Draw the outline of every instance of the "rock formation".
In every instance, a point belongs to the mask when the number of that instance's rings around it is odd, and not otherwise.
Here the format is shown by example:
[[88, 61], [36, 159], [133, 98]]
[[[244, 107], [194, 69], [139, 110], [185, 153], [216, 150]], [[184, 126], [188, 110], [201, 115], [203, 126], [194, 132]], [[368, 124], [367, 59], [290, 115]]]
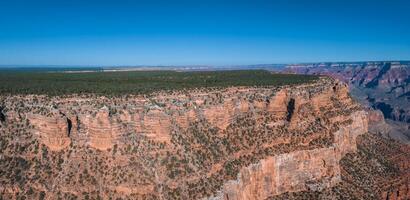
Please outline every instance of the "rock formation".
[[53, 116], [48, 117], [39, 115], [29, 115], [28, 118], [35, 128], [35, 134], [39, 135], [42, 142], [48, 147], [52, 150], [58, 151], [65, 148], [69, 145], [71, 141], [69, 136], [71, 131], [70, 122], [68, 118], [58, 113], [54, 113]]
[[[147, 96], [132, 95], [109, 98], [94, 96], [47, 97], [43, 96], [11, 96], [5, 98], [7, 108], [21, 116], [21, 120], [0, 127], [1, 140], [0, 173], [0, 195], [6, 199], [18, 198], [22, 195], [32, 199], [41, 195], [47, 198], [114, 199], [118, 198], [141, 199], [263, 199], [310, 192], [315, 193], [342, 187], [345, 182], [347, 167], [344, 163], [351, 160], [351, 156], [363, 151], [362, 139], [368, 130], [366, 110], [350, 98], [346, 84], [327, 78], [321, 78], [315, 82], [290, 86], [206, 88], [177, 92], [160, 92]], [[395, 195], [398, 190], [401, 195], [405, 190], [405, 180], [392, 175], [392, 180], [401, 180], [400, 184], [387, 186], [374, 195], [378, 197]], [[402, 169], [409, 166], [400, 161]], [[360, 166], [352, 165], [356, 171]], [[358, 149], [356, 142], [362, 145]], [[386, 140], [385, 145], [391, 144]]]
[[168, 142], [170, 139], [171, 123], [171, 119], [169, 115], [158, 109], [154, 109], [156, 110], [150, 110], [144, 115], [143, 126], [143, 133], [149, 138], [156, 141], [164, 142]]
[[331, 147], [311, 150], [297, 151], [266, 158], [257, 163], [243, 168], [235, 181], [228, 181], [220, 192], [219, 197], [229, 200], [266, 199], [266, 198], [287, 192], [308, 191], [317, 191], [334, 186], [341, 181], [341, 177], [339, 163], [340, 159], [347, 153], [356, 151], [356, 137], [367, 132], [367, 118], [365, 112], [360, 111], [351, 114], [350, 118], [353, 120], [352, 124], [342, 128], [334, 133], [334, 143]]
[[122, 127], [124, 125], [115, 119], [111, 119], [110, 116], [109, 111], [107, 107], [103, 107], [95, 116], [88, 115], [84, 117], [81, 121], [85, 126], [85, 128], [89, 137], [90, 146], [97, 149], [102, 150], [110, 149], [113, 145], [114, 141], [118, 138], [121, 133]]
[[378, 124], [376, 128], [381, 128], [384, 130], [379, 130], [399, 141], [406, 143], [410, 143], [410, 125], [410, 62], [364, 62], [342, 63], [318, 63], [294, 65], [289, 65], [285, 67], [284, 72], [289, 72], [301, 74], [317, 74], [330, 76], [340, 80], [350, 85], [351, 92], [352, 96], [363, 104], [372, 109], [381, 111], [386, 121], [379, 120], [383, 127]]

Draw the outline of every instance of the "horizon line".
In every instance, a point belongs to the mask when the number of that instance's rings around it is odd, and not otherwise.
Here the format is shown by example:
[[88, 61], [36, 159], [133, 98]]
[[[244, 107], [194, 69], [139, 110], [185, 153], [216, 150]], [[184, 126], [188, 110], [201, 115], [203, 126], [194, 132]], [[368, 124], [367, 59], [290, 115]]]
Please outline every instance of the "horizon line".
[[325, 61], [303, 62], [294, 62], [272, 63], [266, 63], [244, 64], [178, 64], [169, 64], [165, 65], [161, 64], [140, 64], [118, 65], [85, 65], [77, 64], [73, 65], [53, 64], [0, 64], [0, 68], [32, 67], [46, 68], [51, 67], [74, 67], [72, 68], [81, 67], [91, 67], [96, 68], [101, 67], [99, 68], [110, 67], [224, 67], [247, 66], [270, 65], [286, 65], [309, 64], [313, 64], [340, 63], [344, 64], [355, 63], [378, 62], [410, 62], [410, 59], [406, 59], [402, 60], [367, 60], [345, 61]]

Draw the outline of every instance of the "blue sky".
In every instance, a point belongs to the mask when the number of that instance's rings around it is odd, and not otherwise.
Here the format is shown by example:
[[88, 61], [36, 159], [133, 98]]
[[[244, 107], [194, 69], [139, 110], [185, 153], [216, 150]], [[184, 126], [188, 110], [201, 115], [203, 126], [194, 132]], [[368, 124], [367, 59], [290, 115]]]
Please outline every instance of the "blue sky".
[[333, 61], [398, 60], [410, 60], [410, 0], [297, 0], [209, 1], [201, 0], [181, 1], [144, 1], [72, 0], [68, 1], [58, 0], [12, 0], [0, 0], [0, 65], [180, 65], [223, 65]]

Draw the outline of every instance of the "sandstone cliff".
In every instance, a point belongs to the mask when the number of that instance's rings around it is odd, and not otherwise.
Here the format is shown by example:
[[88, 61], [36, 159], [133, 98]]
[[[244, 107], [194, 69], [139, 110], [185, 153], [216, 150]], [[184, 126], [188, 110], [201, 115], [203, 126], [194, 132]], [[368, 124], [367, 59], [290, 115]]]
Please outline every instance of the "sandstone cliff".
[[[33, 199], [41, 195], [51, 199], [64, 198], [114, 199], [119, 198], [142, 199], [200, 199], [204, 198], [261, 199], [309, 191], [319, 192], [334, 188], [344, 183], [343, 159], [359, 150], [356, 146], [356, 139], [367, 132], [367, 112], [349, 97], [347, 85], [328, 78], [322, 78], [310, 84], [275, 87], [235, 87], [214, 89], [195, 89], [177, 92], [160, 92], [147, 96], [128, 96], [113, 98], [90, 96], [47, 97], [43, 96], [14, 96], [6, 97], [7, 114], [14, 112], [22, 118], [0, 127], [5, 142], [0, 143], [1, 150], [0, 165], [1, 196], [7, 199], [23, 195]], [[397, 187], [391, 187], [391, 191], [402, 188], [402, 183]], [[385, 195], [392, 194], [386, 188]]]
[[223, 187], [224, 189], [219, 193], [218, 198], [234, 200], [257, 199], [264, 199], [287, 192], [307, 191], [321, 191], [322, 189], [332, 187], [341, 181], [340, 167], [339, 160], [347, 153], [356, 152], [356, 137], [367, 132], [367, 117], [365, 112], [361, 111], [351, 114], [348, 118], [354, 121], [350, 125], [343, 127], [334, 133], [334, 143], [330, 147], [311, 150], [297, 151], [266, 158], [255, 164], [242, 168], [237, 180], [233, 181], [228, 181]]
[[69, 137], [71, 129], [70, 120], [56, 111], [52, 116], [30, 115], [26, 116], [34, 127], [34, 134], [39, 135], [41, 141], [52, 150], [60, 150], [65, 148], [69, 145], [71, 141]]
[[349, 84], [353, 97], [370, 108], [381, 112], [386, 120], [379, 119], [379, 121], [374, 128], [378, 132], [382, 132], [386, 135], [399, 141], [406, 143], [410, 143], [410, 78], [410, 62], [354, 62], [352, 63], [318, 63], [294, 65], [287, 66], [283, 71], [301, 74], [317, 74], [330, 76]]

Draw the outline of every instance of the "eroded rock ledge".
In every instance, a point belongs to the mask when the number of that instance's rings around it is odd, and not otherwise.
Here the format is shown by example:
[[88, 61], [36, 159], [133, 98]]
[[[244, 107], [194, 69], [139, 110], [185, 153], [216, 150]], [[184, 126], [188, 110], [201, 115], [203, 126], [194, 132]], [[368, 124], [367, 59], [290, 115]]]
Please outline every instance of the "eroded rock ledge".
[[[59, 109], [51, 108], [47, 115], [28, 113], [27, 117], [35, 128], [34, 132], [42, 137], [42, 141], [52, 150], [60, 150], [67, 147], [71, 140], [85, 141], [89, 146], [101, 150], [110, 149], [129, 133], [142, 135], [158, 142], [169, 142], [171, 130], [186, 130], [189, 125], [202, 119], [223, 131], [231, 124], [235, 117], [248, 113], [260, 114], [266, 111], [274, 118], [269, 123], [273, 128], [288, 124], [291, 129], [302, 130], [312, 121], [316, 118], [312, 114], [306, 119], [299, 118], [298, 112], [306, 112], [304, 106], [308, 105], [313, 108], [313, 114], [317, 114], [326, 109], [331, 109], [333, 105], [331, 98], [335, 98], [342, 103], [349, 104], [351, 100], [348, 96], [346, 86], [340, 83], [327, 87], [321, 86], [317, 88], [313, 88], [324, 82], [329, 85], [328, 80], [321, 80], [320, 83], [293, 87], [269, 88], [230, 88], [209, 93], [199, 90], [189, 94], [159, 94], [149, 100], [138, 96], [133, 98], [131, 103], [124, 107], [105, 104], [101, 107], [79, 106], [73, 111], [71, 107], [80, 102], [91, 102], [98, 103], [98, 99], [69, 98], [56, 100], [62, 105]], [[311, 87], [313, 91], [305, 90]]]
[[349, 115], [353, 123], [340, 129], [334, 133], [334, 142], [332, 146], [325, 148], [301, 151], [297, 151], [266, 158], [255, 164], [242, 168], [239, 174], [237, 180], [229, 181], [223, 185], [223, 190], [219, 192], [218, 196], [209, 198], [210, 199], [244, 200], [259, 199], [264, 199], [287, 192], [310, 191], [321, 191], [322, 189], [332, 187], [341, 181], [341, 175], [339, 162], [345, 154], [356, 151], [356, 137], [367, 132], [367, 117], [365, 111], [359, 111]]
[[[75, 96], [64, 97], [24, 96], [11, 96], [4, 100], [8, 109], [5, 113], [7, 121], [0, 129], [5, 133], [19, 133], [9, 137], [25, 136], [26, 140], [12, 145], [26, 144], [25, 151], [18, 155], [18, 159], [35, 160], [36, 166], [27, 168], [23, 173], [39, 175], [33, 176], [24, 176], [24, 183], [17, 185], [13, 182], [4, 182], [3, 190], [28, 191], [28, 185], [36, 185], [35, 191], [44, 191], [51, 200], [65, 195], [85, 198], [85, 194], [94, 199], [100, 198], [161, 199], [198, 199], [216, 196], [229, 199], [258, 199], [293, 191], [314, 190], [331, 187], [340, 181], [339, 161], [346, 153], [355, 151], [355, 137], [367, 131], [367, 119], [364, 110], [349, 97], [346, 85], [327, 78], [322, 78], [314, 83], [277, 87], [234, 87], [222, 89], [199, 89], [186, 92], [161, 92], [148, 96], [127, 96], [115, 98]], [[8, 150], [4, 152], [8, 159], [17, 159], [15, 152]], [[52, 181], [52, 186], [43, 184]], [[2, 163], [14, 163], [8, 160]], [[20, 160], [16, 163], [25, 163]]]
[[69, 136], [70, 132], [69, 119], [55, 110], [49, 117], [38, 115], [29, 114], [27, 117], [34, 126], [34, 134], [39, 135], [41, 141], [48, 147], [52, 150], [58, 151], [68, 147], [71, 142], [71, 140]]

